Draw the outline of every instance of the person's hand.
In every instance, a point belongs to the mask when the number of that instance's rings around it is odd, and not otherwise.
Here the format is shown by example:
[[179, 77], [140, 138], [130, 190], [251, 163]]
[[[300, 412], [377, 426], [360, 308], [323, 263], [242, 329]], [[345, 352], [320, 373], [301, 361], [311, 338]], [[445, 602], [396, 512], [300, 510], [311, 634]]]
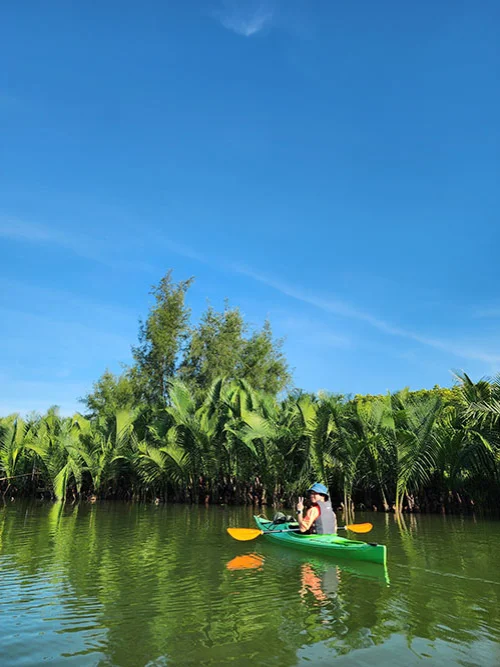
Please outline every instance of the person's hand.
[[298, 500], [297, 507], [297, 511], [303, 511], [304, 507], [303, 501], [304, 499], [303, 497], [299, 497]]

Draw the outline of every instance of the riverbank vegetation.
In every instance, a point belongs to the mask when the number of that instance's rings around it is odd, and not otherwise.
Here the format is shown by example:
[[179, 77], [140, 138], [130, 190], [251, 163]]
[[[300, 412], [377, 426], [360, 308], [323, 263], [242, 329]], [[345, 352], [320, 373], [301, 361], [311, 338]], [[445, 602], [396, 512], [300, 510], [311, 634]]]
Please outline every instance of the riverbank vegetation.
[[500, 500], [500, 378], [475, 382], [462, 373], [452, 389], [404, 390], [382, 396], [347, 396], [326, 393], [312, 394], [291, 388], [291, 374], [279, 340], [274, 339], [269, 322], [260, 330], [250, 332], [239, 309], [227, 305], [221, 313], [209, 307], [197, 325], [191, 325], [186, 295], [192, 281], [174, 283], [169, 272], [152, 291], [154, 302], [145, 321], [140, 324], [138, 345], [132, 348], [134, 363], [119, 376], [106, 371], [83, 401], [82, 413], [63, 418], [54, 407], [43, 415], [11, 415], [0, 419], [0, 493], [7, 498], [23, 495], [71, 500], [122, 499], [161, 502], [289, 504], [315, 479], [328, 483], [334, 503], [351, 512], [355, 506], [386, 511], [466, 511], [497, 508]]

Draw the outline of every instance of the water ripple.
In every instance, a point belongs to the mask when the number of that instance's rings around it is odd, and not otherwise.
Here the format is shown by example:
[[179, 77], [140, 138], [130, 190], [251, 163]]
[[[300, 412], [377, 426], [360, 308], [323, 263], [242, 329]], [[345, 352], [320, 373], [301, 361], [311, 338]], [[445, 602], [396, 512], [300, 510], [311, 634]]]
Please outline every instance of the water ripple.
[[469, 651], [487, 664], [500, 635], [497, 610], [500, 605], [495, 564], [485, 553], [496, 554], [500, 541], [483, 540], [484, 553], [478, 552], [472, 562], [464, 557], [464, 534], [438, 531], [415, 540], [384, 524], [385, 516], [372, 519], [387, 536], [390, 580], [383, 568], [335, 563], [287, 550], [260, 540], [247, 547], [228, 538], [224, 528], [230, 523], [251, 526], [244, 510], [232, 510], [231, 518], [221, 509], [158, 507], [111, 505], [62, 508], [54, 505], [0, 510], [0, 665], [66, 664], [110, 666], [224, 664], [296, 665], [298, 661], [328, 665], [333, 656], [341, 663], [353, 654], [351, 666], [358, 658], [375, 665], [384, 646], [392, 646], [400, 664], [412, 664], [415, 658], [449, 656], [448, 664], [460, 664]]

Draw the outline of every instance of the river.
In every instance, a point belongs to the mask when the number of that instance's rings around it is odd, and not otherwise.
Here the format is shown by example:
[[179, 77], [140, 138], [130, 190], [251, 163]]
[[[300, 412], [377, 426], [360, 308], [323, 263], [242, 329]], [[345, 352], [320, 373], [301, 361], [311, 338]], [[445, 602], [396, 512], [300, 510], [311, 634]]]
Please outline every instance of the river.
[[410, 516], [399, 526], [393, 515], [367, 513], [356, 515], [356, 521], [370, 521], [375, 525], [369, 539], [388, 545], [388, 566], [358, 566], [347, 561], [316, 557], [268, 543], [263, 537], [251, 542], [236, 542], [225, 533], [226, 526], [252, 526], [251, 508], [130, 505], [109, 503], [73, 506], [16, 502], [0, 505], [0, 663], [2, 667], [49, 664], [67, 666], [260, 665], [285, 667], [294, 665], [383, 666], [433, 665], [500, 666], [500, 522], [470, 517]]

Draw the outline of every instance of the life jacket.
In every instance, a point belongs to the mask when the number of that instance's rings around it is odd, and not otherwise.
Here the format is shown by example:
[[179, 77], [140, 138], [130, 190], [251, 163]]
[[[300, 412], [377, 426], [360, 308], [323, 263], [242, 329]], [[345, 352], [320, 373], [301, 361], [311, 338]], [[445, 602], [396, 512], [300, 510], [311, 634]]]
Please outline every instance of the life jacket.
[[308, 532], [310, 534], [336, 534], [337, 530], [337, 521], [330, 500], [311, 505], [319, 509], [319, 515], [312, 525]]

